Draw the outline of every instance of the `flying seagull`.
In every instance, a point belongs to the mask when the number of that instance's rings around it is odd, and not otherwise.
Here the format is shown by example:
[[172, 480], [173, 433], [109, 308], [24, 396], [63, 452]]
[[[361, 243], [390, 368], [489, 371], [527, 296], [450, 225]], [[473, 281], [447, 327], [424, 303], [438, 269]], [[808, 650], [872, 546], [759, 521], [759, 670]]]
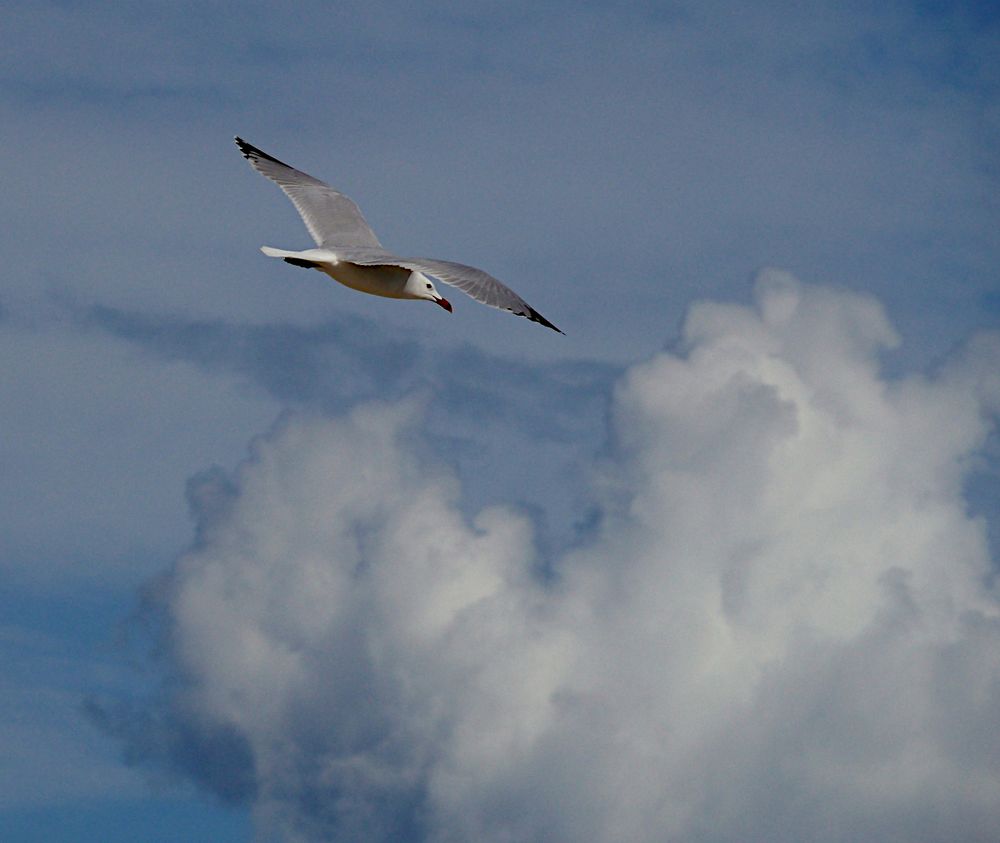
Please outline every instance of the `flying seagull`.
[[461, 290], [479, 302], [523, 317], [563, 334], [503, 283], [480, 269], [454, 262], [424, 258], [399, 257], [385, 250], [354, 202], [325, 183], [287, 165], [236, 136], [236, 145], [257, 171], [278, 185], [295, 206], [318, 248], [292, 252], [263, 245], [260, 250], [267, 256], [278, 257], [295, 266], [320, 270], [345, 286], [367, 293], [391, 298], [429, 300], [452, 312], [451, 304], [438, 293], [428, 275]]

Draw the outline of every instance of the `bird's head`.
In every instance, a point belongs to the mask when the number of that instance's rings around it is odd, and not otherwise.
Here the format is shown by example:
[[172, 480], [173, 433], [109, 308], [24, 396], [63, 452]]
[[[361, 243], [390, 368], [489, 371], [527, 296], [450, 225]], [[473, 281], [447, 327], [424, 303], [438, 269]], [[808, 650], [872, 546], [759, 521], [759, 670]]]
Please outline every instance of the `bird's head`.
[[406, 292], [414, 298], [432, 301], [442, 307], [449, 312], [452, 312], [452, 306], [444, 297], [440, 295], [432, 281], [421, 272], [415, 271], [409, 275], [406, 286]]

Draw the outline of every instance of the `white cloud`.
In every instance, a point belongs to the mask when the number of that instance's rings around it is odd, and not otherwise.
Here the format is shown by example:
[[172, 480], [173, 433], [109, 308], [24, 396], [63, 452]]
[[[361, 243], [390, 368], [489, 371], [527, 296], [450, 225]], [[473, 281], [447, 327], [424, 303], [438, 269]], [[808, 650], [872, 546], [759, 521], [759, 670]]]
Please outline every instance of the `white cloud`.
[[469, 524], [460, 513], [458, 483], [422, 446], [417, 404], [365, 404], [336, 420], [292, 415], [259, 440], [232, 479], [208, 474], [191, 490], [200, 518], [198, 541], [169, 574], [164, 589], [173, 680], [161, 704], [208, 786], [227, 793], [225, 758], [236, 741], [253, 763], [254, 803], [261, 825], [286, 839], [575, 840], [987, 840], [1000, 822], [1000, 619], [982, 521], [968, 516], [961, 483], [988, 436], [999, 399], [1000, 341], [980, 336], [935, 374], [888, 380], [879, 373], [879, 353], [897, 340], [877, 301], [769, 271], [758, 279], [753, 307], [701, 303], [686, 318], [682, 347], [631, 368], [615, 389], [612, 446], [593, 482], [602, 519], [586, 543], [553, 562], [555, 578], [540, 578], [531, 522], [513, 508], [486, 508]]

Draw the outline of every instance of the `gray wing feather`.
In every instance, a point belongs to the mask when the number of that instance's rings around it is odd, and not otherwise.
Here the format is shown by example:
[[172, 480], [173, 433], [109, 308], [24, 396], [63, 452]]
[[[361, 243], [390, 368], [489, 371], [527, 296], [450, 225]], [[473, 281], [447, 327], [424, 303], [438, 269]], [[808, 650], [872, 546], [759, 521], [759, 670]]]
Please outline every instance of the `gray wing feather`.
[[346, 246], [368, 248], [380, 248], [381, 244], [355, 203], [348, 197], [322, 182], [285, 164], [236, 136], [235, 141], [241, 152], [258, 172], [277, 184], [292, 202], [318, 246]]
[[443, 282], [460, 290], [481, 303], [522, 316], [559, 332], [564, 333], [543, 317], [507, 286], [483, 270], [456, 262], [425, 258], [399, 257], [380, 249], [352, 249], [336, 248], [338, 259], [364, 266], [385, 265], [397, 266], [431, 275]]

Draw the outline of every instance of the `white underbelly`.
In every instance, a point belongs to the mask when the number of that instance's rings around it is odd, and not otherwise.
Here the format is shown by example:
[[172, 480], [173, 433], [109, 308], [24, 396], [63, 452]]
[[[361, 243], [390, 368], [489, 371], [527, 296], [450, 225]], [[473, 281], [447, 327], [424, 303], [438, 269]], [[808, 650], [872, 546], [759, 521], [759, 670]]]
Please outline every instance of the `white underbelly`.
[[394, 266], [362, 266], [347, 262], [339, 262], [334, 265], [325, 265], [321, 267], [322, 271], [344, 286], [369, 294], [393, 298], [401, 298], [404, 287], [410, 274], [410, 270]]

